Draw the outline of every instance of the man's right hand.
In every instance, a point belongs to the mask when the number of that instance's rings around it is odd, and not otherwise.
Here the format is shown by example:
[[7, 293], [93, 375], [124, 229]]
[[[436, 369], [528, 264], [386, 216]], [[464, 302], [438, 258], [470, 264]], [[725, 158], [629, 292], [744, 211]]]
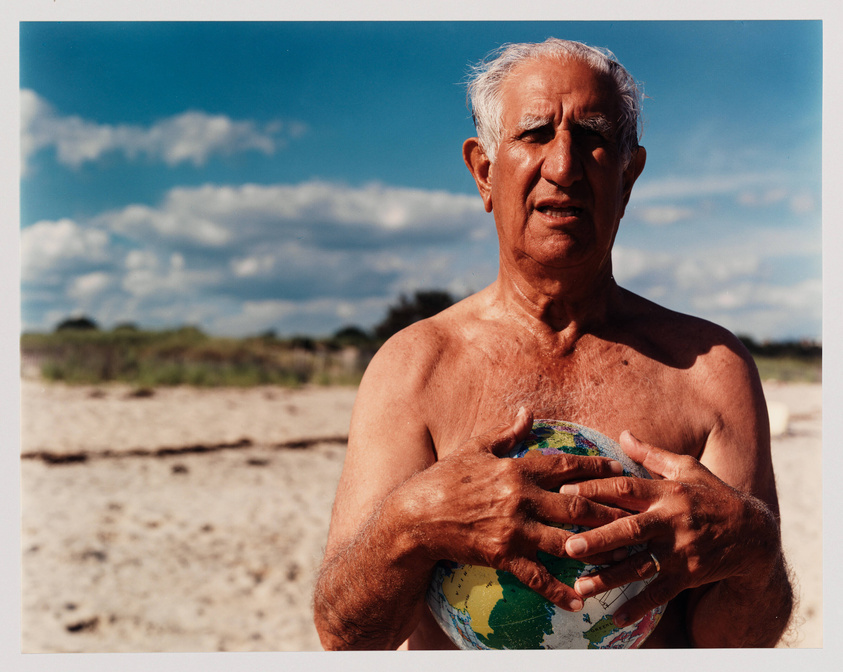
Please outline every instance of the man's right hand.
[[[616, 476], [622, 472], [621, 464], [607, 458], [570, 455], [543, 455], [535, 451], [520, 459], [500, 459], [515, 445], [526, 438], [532, 426], [532, 414], [522, 407], [513, 422], [501, 424], [483, 434], [470, 439], [448, 456], [408, 480], [393, 493], [401, 499], [401, 514], [417, 546], [431, 564], [443, 559], [509, 571], [523, 583], [563, 609], [575, 612], [582, 608], [582, 599], [574, 590], [551, 575], [537, 557], [538, 549], [556, 556], [565, 556], [565, 543], [571, 533], [556, 526], [562, 524], [597, 527], [629, 514], [623, 510], [592, 502], [584, 497], [560, 494], [558, 490], [563, 483]], [[608, 562], [612, 557], [587, 559], [596, 563]]]

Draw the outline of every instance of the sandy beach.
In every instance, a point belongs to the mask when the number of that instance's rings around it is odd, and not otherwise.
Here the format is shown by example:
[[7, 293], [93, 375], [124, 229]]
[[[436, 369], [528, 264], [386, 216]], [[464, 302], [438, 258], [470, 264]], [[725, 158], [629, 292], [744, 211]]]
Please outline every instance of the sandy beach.
[[[126, 386], [72, 387], [26, 378], [22, 381], [22, 651], [29, 652], [180, 652], [321, 650], [309, 610], [314, 576], [322, 555], [335, 488], [342, 466], [355, 389], [334, 387], [293, 390], [271, 387], [238, 390], [158, 389], [141, 393]], [[792, 634], [782, 647], [822, 647], [821, 423], [822, 397], [820, 385], [789, 385], [765, 384], [768, 402], [787, 409], [787, 428], [772, 440], [782, 516], [784, 545], [796, 579], [800, 600]]]

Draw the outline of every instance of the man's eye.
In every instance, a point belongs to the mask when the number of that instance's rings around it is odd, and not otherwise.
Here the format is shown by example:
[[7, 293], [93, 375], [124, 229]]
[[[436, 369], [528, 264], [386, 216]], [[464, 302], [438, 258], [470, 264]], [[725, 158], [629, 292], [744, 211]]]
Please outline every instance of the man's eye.
[[583, 125], [579, 127], [580, 135], [585, 138], [586, 138], [591, 142], [605, 143], [609, 141], [605, 130], [594, 126]]
[[520, 139], [527, 142], [543, 142], [552, 138], [552, 130], [547, 127], [538, 127], [540, 128], [530, 129], [525, 131], [520, 135]]

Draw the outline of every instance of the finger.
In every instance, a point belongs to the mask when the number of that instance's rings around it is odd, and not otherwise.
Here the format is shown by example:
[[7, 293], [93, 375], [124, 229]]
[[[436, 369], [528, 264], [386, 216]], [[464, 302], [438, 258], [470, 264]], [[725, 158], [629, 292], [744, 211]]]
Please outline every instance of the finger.
[[550, 524], [575, 525], [586, 527], [595, 527], [602, 526], [629, 515], [627, 511], [619, 508], [608, 506], [584, 497], [563, 495], [546, 491], [542, 491], [535, 495], [533, 512], [538, 519]]
[[660, 532], [662, 526], [656, 517], [644, 513], [625, 516], [605, 525], [573, 535], [567, 539], [565, 549], [566, 554], [575, 558], [583, 558], [591, 555], [608, 552], [627, 546], [643, 544]]
[[622, 463], [606, 457], [571, 455], [566, 454], [546, 455], [536, 451], [531, 451], [521, 458], [525, 474], [529, 475], [540, 487], [547, 489], [556, 489], [566, 483], [573, 481], [583, 481], [616, 477], [623, 473]]
[[[565, 543], [572, 536], [572, 532], [561, 528], [547, 526], [536, 522], [536, 528], [533, 533], [535, 547], [542, 551], [558, 558], [566, 557]], [[598, 566], [611, 565], [627, 558], [629, 552], [625, 546], [611, 551], [591, 555], [575, 559], [579, 562]]]
[[659, 499], [663, 496], [665, 488], [664, 481], [657, 481], [635, 477], [618, 477], [614, 478], [595, 479], [574, 483], [566, 483], [560, 489], [560, 494], [583, 497], [594, 501], [612, 505], [635, 511], [643, 511], [649, 508], [653, 502]]
[[643, 591], [629, 600], [618, 608], [613, 616], [616, 625], [624, 627], [644, 617], [648, 612], [657, 607], [666, 604], [681, 591], [666, 577], [659, 576], [654, 579]]
[[526, 439], [533, 424], [533, 416], [531, 411], [522, 406], [512, 421], [502, 423], [476, 438], [475, 440], [483, 445], [485, 449], [500, 457], [510, 450], [518, 443]]
[[620, 436], [620, 444], [625, 453], [631, 458], [646, 468], [651, 474], [655, 474], [671, 480], [682, 480], [683, 475], [687, 475], [689, 467], [697, 461], [688, 460], [686, 456], [681, 456], [639, 440], [627, 429]]
[[583, 598], [572, 588], [553, 576], [541, 563], [527, 558], [518, 558], [511, 563], [507, 569], [526, 586], [547, 599], [562, 609], [568, 611], [580, 611], [583, 606]]
[[586, 576], [580, 577], [575, 583], [574, 588], [582, 597], [587, 598], [630, 583], [649, 579], [655, 576], [658, 569], [654, 559], [647, 551], [633, 554], [625, 561], [607, 568], [601, 569]]

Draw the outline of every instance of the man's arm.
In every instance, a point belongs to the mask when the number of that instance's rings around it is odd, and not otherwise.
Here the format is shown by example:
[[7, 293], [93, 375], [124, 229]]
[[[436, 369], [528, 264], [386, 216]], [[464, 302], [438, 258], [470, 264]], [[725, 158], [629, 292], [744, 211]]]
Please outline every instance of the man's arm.
[[[405, 524], [409, 522], [400, 510], [400, 493], [393, 492], [414, 475], [436, 462], [432, 443], [420, 412], [420, 404], [413, 401], [422, 393], [416, 383], [424, 372], [406, 370], [407, 363], [414, 361], [400, 339], [393, 339], [380, 350], [370, 364], [359, 388], [352, 419], [345, 461], [334, 503], [325, 555], [315, 588], [314, 603], [315, 622], [324, 648], [396, 648], [413, 630], [424, 605], [423, 596], [430, 570], [425, 563], [418, 567], [413, 566], [412, 541], [398, 523]], [[396, 385], [396, 366], [403, 361], [402, 379], [403, 387]]]
[[706, 393], [715, 405], [718, 421], [710, 433], [699, 461], [650, 446], [625, 433], [621, 438], [621, 446], [634, 459], [665, 480], [650, 481], [626, 479], [564, 486], [563, 491], [641, 512], [603, 528], [572, 537], [565, 546], [572, 557], [647, 541], [648, 549], [575, 585], [585, 596], [656, 573], [651, 551], [662, 566], [659, 575], [645, 590], [617, 611], [617, 620], [635, 620], [657, 604], [663, 604], [683, 590], [690, 589], [687, 618], [688, 637], [695, 646], [774, 646], [786, 627], [794, 603], [782, 551], [766, 407], [755, 367], [747, 354], [721, 350], [712, 366], [703, 371]]
[[567, 610], [581, 608], [581, 598], [569, 587], [554, 578], [536, 558], [537, 549], [561, 556], [568, 533], [552, 525], [578, 519], [598, 526], [627, 514], [616, 509], [550, 491], [569, 480], [606, 477], [620, 474], [620, 465], [604, 458], [558, 455], [507, 460], [498, 458], [527, 435], [533, 421], [529, 413], [522, 410], [515, 419], [467, 441], [453, 453], [436, 462], [427, 427], [420, 413], [424, 396], [415, 382], [427, 378], [428, 371], [412, 368], [426, 346], [405, 335], [383, 348], [370, 366], [360, 388], [353, 415], [346, 460], [334, 504], [328, 543], [314, 598], [315, 622], [324, 648], [395, 648], [414, 630], [426, 606], [424, 598], [433, 567], [440, 558], [509, 570], [527, 585]]

